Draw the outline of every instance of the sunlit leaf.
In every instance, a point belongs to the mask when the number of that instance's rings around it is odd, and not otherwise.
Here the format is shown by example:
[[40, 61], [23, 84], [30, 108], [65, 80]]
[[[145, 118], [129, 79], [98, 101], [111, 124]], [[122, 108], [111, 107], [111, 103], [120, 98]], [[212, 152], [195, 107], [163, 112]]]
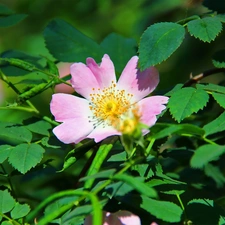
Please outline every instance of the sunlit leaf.
[[3, 190], [5, 191], [0, 190], [0, 213], [6, 213], [12, 210], [12, 209], [16, 203], [15, 201], [8, 191], [9, 190]]
[[24, 174], [31, 169], [31, 168], [36, 166], [41, 160], [43, 156], [44, 150], [40, 145], [33, 143], [31, 144], [21, 144], [15, 147], [11, 152], [8, 159], [11, 165], [16, 169], [23, 174]]
[[17, 144], [25, 142], [29, 142], [28, 143], [32, 140], [32, 133], [27, 129], [23, 126], [19, 124], [15, 124], [7, 122], [1, 122], [0, 125], [0, 140], [2, 140], [9, 143], [13, 144]]
[[3, 163], [8, 157], [11, 151], [11, 150], [13, 147], [9, 145], [1, 145], [0, 148], [0, 163]]
[[14, 220], [15, 219], [21, 218], [25, 216], [29, 213], [30, 209], [30, 206], [28, 204], [24, 204], [16, 203], [16, 205], [15, 206], [11, 212], [11, 216]]
[[196, 149], [192, 158], [190, 162], [191, 166], [194, 168], [202, 168], [206, 165], [211, 161], [213, 161], [218, 160], [221, 155], [225, 153], [225, 146], [216, 145], [208, 144], [207, 145], [203, 145]]
[[190, 34], [191, 35], [199, 39], [204, 42], [210, 42], [214, 40], [222, 30], [222, 24], [218, 18], [214, 17], [205, 17], [205, 18], [193, 20], [189, 22], [188, 21], [187, 27]]
[[206, 91], [221, 93], [225, 94], [225, 87], [220, 85], [214, 84], [210, 84], [212, 83], [204, 85], [202, 84], [198, 84], [195, 86], [199, 89], [208, 90]]
[[139, 47], [139, 63], [141, 70], [143, 70], [151, 66], [153, 66], [160, 63], [168, 58], [181, 44], [184, 38], [185, 32], [185, 31], [184, 27], [178, 24], [169, 22], [164, 22], [162, 23], [157, 23], [147, 28], [147, 29], [142, 36], [141, 39]]
[[196, 89], [191, 87], [187, 87], [179, 90], [172, 94], [172, 95], [169, 100], [168, 106], [171, 114], [175, 120], [179, 122], [193, 113], [197, 112], [205, 106], [208, 101], [209, 97], [207, 93], [204, 91], [200, 89]]
[[49, 135], [49, 131], [52, 127], [51, 124], [45, 121], [41, 120], [40, 120], [38, 121], [37, 121], [28, 125], [26, 125], [26, 128], [35, 133], [43, 135]]
[[213, 91], [212, 95], [216, 101], [221, 107], [225, 108], [225, 94], [218, 93], [214, 93]]

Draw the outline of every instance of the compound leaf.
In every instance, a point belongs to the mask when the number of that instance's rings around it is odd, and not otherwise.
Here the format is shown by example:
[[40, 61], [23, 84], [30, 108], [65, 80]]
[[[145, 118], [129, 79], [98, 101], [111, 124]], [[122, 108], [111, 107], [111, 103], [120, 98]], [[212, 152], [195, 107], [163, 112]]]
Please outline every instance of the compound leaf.
[[214, 17], [205, 17], [207, 18], [193, 20], [189, 22], [188, 21], [187, 27], [190, 34], [192, 36], [199, 39], [204, 42], [208, 42], [209, 43], [215, 39], [221, 31], [222, 29], [222, 24], [218, 18]]
[[141, 70], [143, 70], [151, 66], [153, 66], [160, 63], [168, 58], [181, 44], [184, 38], [185, 32], [185, 31], [184, 27], [178, 24], [170, 22], [165, 22], [163, 23], [157, 23], [147, 28], [147, 29], [144, 33], [141, 38], [139, 49], [140, 56], [139, 57], [139, 62]]
[[174, 118], [176, 120], [179, 122], [193, 113], [197, 112], [205, 106], [208, 101], [209, 97], [207, 93], [204, 90], [192, 88], [193, 87], [188, 87], [179, 90], [172, 94], [169, 101], [168, 106], [170, 110], [170, 112]]

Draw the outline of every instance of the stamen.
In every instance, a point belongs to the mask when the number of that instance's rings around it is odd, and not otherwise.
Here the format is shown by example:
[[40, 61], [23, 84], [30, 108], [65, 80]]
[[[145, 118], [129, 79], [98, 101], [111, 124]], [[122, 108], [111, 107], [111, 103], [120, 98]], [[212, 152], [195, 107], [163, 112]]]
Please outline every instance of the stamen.
[[91, 102], [89, 103], [89, 107], [93, 114], [93, 116], [89, 117], [91, 123], [92, 122], [94, 126], [95, 127], [101, 124], [106, 125], [117, 127], [121, 120], [123, 116], [123, 115], [128, 114], [129, 111], [133, 109], [134, 105], [135, 104], [131, 104], [131, 100], [133, 96], [133, 94], [128, 93], [127, 94], [125, 90], [118, 90], [115, 82], [113, 80], [111, 84], [109, 87], [105, 88], [102, 91], [99, 87], [98, 89], [92, 88], [93, 92], [90, 95]]

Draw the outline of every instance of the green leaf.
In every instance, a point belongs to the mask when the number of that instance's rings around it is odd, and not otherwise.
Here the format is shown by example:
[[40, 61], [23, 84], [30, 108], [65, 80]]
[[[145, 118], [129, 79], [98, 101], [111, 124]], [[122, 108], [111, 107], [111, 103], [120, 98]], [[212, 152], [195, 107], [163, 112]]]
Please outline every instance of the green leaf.
[[15, 206], [11, 212], [11, 217], [14, 219], [16, 219], [24, 217], [30, 212], [30, 206], [27, 204], [21, 204], [17, 202]]
[[100, 179], [104, 178], [108, 179], [117, 171], [114, 169], [108, 169], [110, 170], [101, 171], [97, 173], [90, 176], [83, 177], [79, 180], [81, 181], [85, 181], [89, 179]]
[[225, 113], [224, 111], [221, 115], [214, 120], [204, 126], [203, 128], [205, 131], [205, 135], [208, 136], [208, 135], [223, 131], [225, 130]]
[[225, 4], [222, 3], [225, 3], [220, 0], [204, 0], [203, 3], [203, 5], [209, 9], [210, 10], [217, 11], [219, 13], [225, 13]]
[[102, 41], [100, 45], [104, 49], [105, 53], [109, 54], [115, 66], [116, 71], [119, 73], [121, 73], [125, 66], [132, 56], [136, 55], [136, 51], [135, 46], [136, 48], [137, 44], [135, 40], [130, 38], [126, 38], [115, 33], [111, 33]]
[[8, 122], [2, 122], [4, 121], [0, 122], [0, 140], [2, 140], [8, 143], [15, 144], [19, 144], [25, 142], [29, 143], [32, 139], [32, 133], [27, 129], [23, 126], [19, 124], [15, 124]]
[[6, 6], [2, 4], [0, 4], [0, 16], [9, 15], [13, 14], [13, 11]]
[[206, 84], [208, 85], [197, 84], [196, 87], [197, 89], [201, 89], [206, 90], [212, 92], [216, 92], [225, 94], [225, 87], [223, 86], [218, 85], [214, 84]]
[[37, 121], [33, 123], [26, 126], [26, 128], [35, 133], [43, 135], [47, 135], [45, 136], [49, 135], [49, 131], [52, 127], [51, 124], [45, 121], [41, 120], [40, 120], [38, 121]]
[[59, 60], [63, 62], [85, 62], [87, 57], [93, 57], [96, 61], [100, 61], [104, 53], [102, 49], [98, 44], [64, 21], [59, 19], [55, 19], [50, 22], [44, 31], [44, 36], [47, 47], [52, 55]]
[[212, 59], [213, 65], [218, 68], [225, 68], [225, 49], [218, 51], [217, 52], [213, 54]]
[[141, 38], [139, 49], [139, 62], [141, 70], [143, 70], [151, 66], [153, 66], [160, 63], [168, 58], [181, 44], [184, 38], [185, 32], [185, 31], [184, 27], [178, 24], [170, 22], [166, 22], [162, 23], [157, 23], [149, 27], [144, 33]]
[[33, 167], [35, 167], [41, 160], [43, 156], [44, 150], [40, 145], [34, 143], [32, 144], [21, 144], [12, 149], [8, 159], [12, 166], [23, 174], [24, 174]]
[[1, 145], [0, 148], [0, 163], [3, 163], [8, 157], [13, 147], [9, 145]]
[[217, 14], [216, 17], [223, 23], [225, 23], [225, 14]]
[[215, 145], [208, 144], [206, 145], [200, 146], [199, 148], [195, 150], [194, 154], [190, 161], [191, 167], [196, 168], [202, 168], [206, 165], [211, 161], [213, 161], [218, 160], [221, 155], [225, 153], [225, 146]]
[[4, 221], [0, 224], [3, 225], [11, 225], [13, 224], [9, 221]]
[[200, 89], [196, 89], [191, 87], [187, 87], [179, 90], [172, 94], [172, 95], [169, 100], [168, 107], [173, 118], [179, 122], [193, 113], [197, 112], [205, 106], [208, 101], [209, 97], [207, 93], [204, 91]]
[[[78, 197], [76, 196], [68, 196], [70, 197], [65, 197], [53, 202], [54, 203], [49, 204], [46, 208], [44, 214], [45, 212], [45, 216], [51, 215], [54, 212], [58, 210], [60, 210], [61, 207], [65, 205], [69, 204], [75, 201]], [[64, 217], [68, 217], [69, 211], [68, 212], [63, 215], [63, 216], [52, 221], [53, 223], [62, 224], [62, 225], [66, 222], [65, 221]]]
[[212, 95], [216, 101], [221, 107], [225, 108], [225, 94], [217, 93], [213, 92]]
[[177, 84], [173, 87], [174, 88], [165, 94], [166, 96], [170, 96], [175, 92], [179, 90], [183, 87], [183, 84]]
[[176, 182], [170, 180], [162, 179], [156, 179], [152, 178], [148, 183], [151, 187], [153, 187], [159, 192], [165, 193], [166, 194], [175, 195], [179, 195], [185, 192], [187, 188], [187, 185], [185, 184], [176, 183]]
[[149, 186], [138, 179], [132, 176], [131, 176], [124, 174], [119, 174], [115, 175], [111, 178], [113, 179], [122, 181], [128, 184], [136, 190], [142, 194], [143, 194], [149, 197], [155, 198], [157, 197], [157, 193], [153, 188], [149, 187]]
[[15, 201], [8, 191], [9, 190], [3, 190], [5, 191], [0, 190], [0, 213], [6, 213], [12, 210], [12, 209], [15, 205], [16, 203]]
[[155, 139], [159, 139], [170, 136], [170, 135], [175, 134], [186, 134], [203, 136], [205, 132], [204, 131], [203, 129], [197, 126], [190, 124], [163, 124], [158, 123], [151, 127], [151, 130], [150, 137]]
[[1, 17], [0, 18], [0, 27], [5, 27], [12, 26], [18, 23], [23, 20], [27, 17], [27, 14], [11, 14], [13, 15], [9, 15]]
[[210, 42], [214, 40], [222, 30], [222, 24], [218, 18], [214, 17], [206, 17], [202, 19], [199, 19], [193, 20], [187, 23], [187, 27], [190, 34], [192, 36], [199, 39], [204, 42]]
[[80, 146], [79, 145], [74, 149], [73, 149], [70, 151], [68, 153], [65, 158], [63, 166], [63, 168], [59, 171], [57, 172], [61, 172], [65, 170], [71, 166], [75, 163], [76, 163], [79, 158], [81, 157], [88, 151], [97, 144], [92, 140], [91, 140]]
[[181, 208], [177, 205], [171, 202], [155, 200], [142, 195], [142, 199], [141, 208], [142, 208], [153, 215], [157, 218], [167, 222], [173, 223], [182, 221], [181, 220], [181, 217], [183, 212]]
[[[111, 149], [112, 149], [113, 145], [113, 144], [116, 140], [116, 138], [112, 137], [112, 139], [106, 139], [102, 142], [100, 147], [99, 148], [91, 165], [88, 171], [87, 176], [93, 175], [97, 173], [100, 169], [108, 154]], [[85, 184], [84, 185], [85, 188], [89, 188], [93, 185], [94, 181], [93, 177], [92, 179], [86, 180]]]

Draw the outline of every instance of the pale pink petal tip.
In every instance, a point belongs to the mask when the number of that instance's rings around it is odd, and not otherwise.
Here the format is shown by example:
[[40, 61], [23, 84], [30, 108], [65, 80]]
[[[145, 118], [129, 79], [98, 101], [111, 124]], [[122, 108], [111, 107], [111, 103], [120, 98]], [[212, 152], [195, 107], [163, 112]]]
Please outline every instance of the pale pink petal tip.
[[102, 88], [109, 87], [113, 80], [116, 84], [116, 78], [114, 65], [110, 58], [107, 54], [105, 54], [102, 59], [102, 61], [99, 66], [93, 58], [87, 58], [86, 62], [88, 67], [92, 72], [98, 83], [100, 88]]
[[[122, 210], [115, 213], [105, 212], [104, 211], [102, 215], [103, 217], [103, 225], [141, 225], [141, 222], [139, 217], [131, 213], [132, 212]], [[85, 221], [84, 225], [93, 225], [92, 220], [92, 216], [88, 216], [85, 220]]]

